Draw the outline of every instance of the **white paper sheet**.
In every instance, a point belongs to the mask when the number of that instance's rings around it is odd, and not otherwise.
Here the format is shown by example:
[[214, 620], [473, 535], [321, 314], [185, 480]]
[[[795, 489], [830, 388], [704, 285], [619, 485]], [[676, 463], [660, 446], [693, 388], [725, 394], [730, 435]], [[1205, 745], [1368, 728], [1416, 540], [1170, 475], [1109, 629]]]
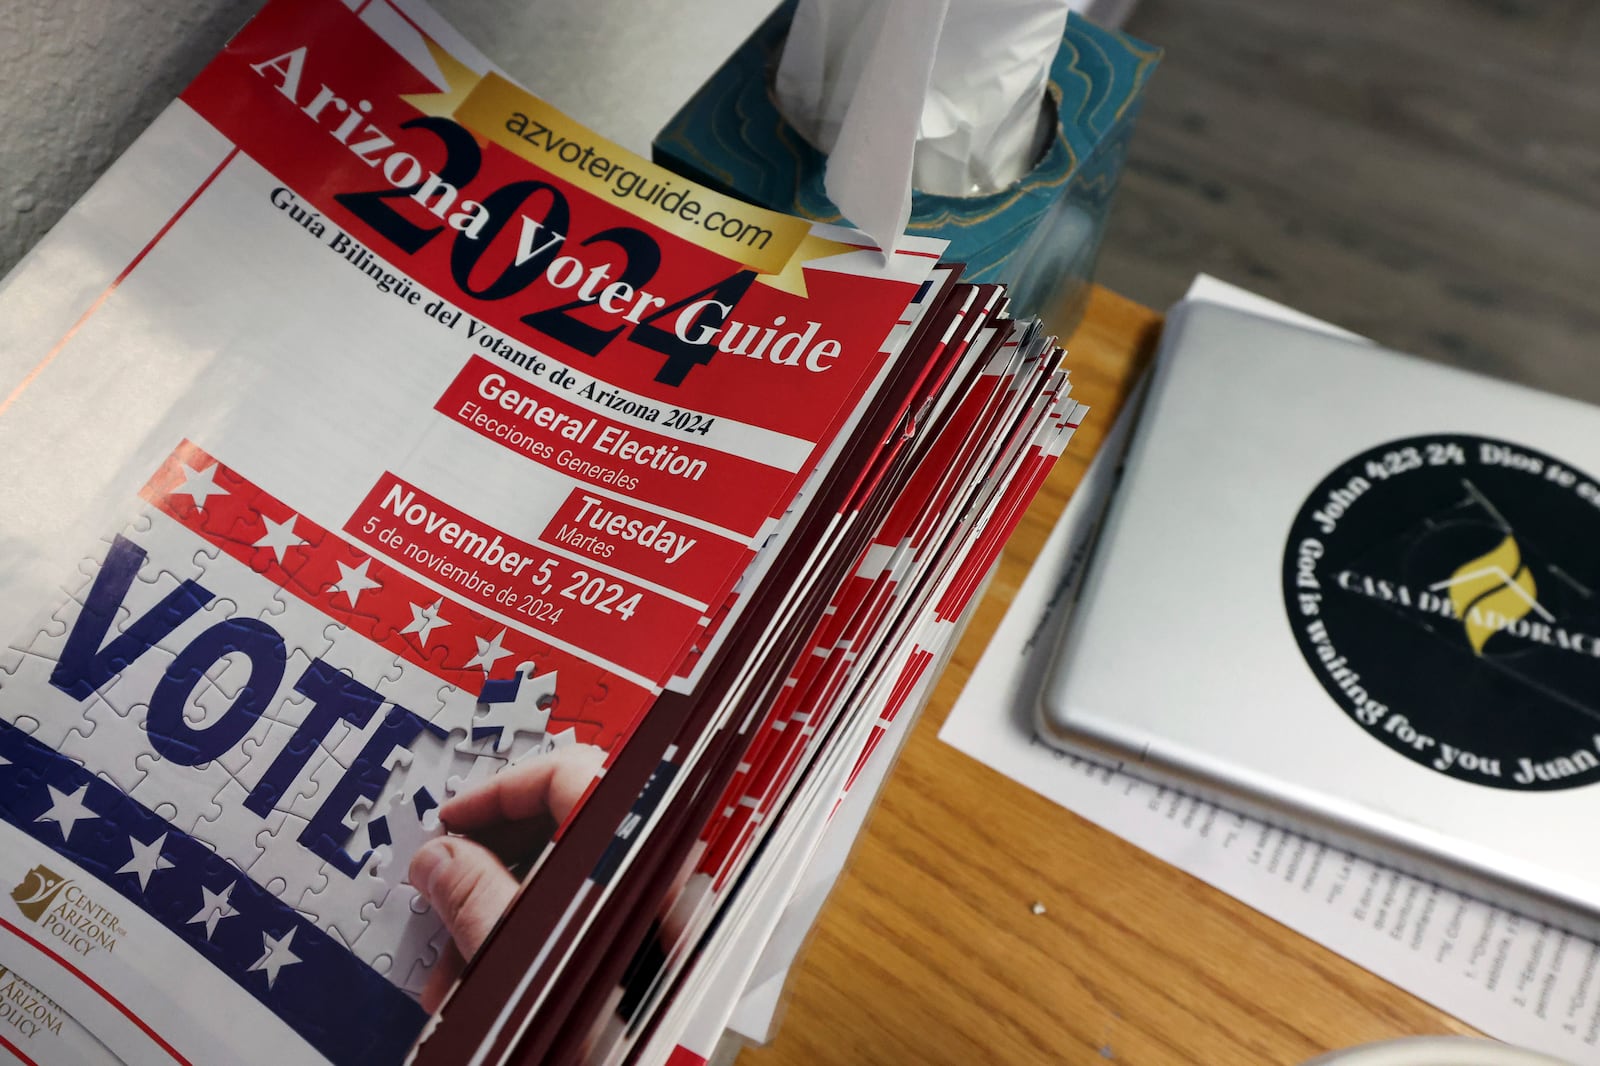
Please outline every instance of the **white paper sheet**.
[[[1114, 437], [1127, 429], [1125, 416], [1086, 474], [942, 729], [940, 738], [1039, 793], [1235, 897], [1494, 1037], [1581, 1063], [1600, 1063], [1600, 945], [1391, 870], [1173, 791], [1050, 749], [1032, 735], [1031, 709], [1039, 672], [1063, 620], [1053, 607], [1070, 599], [1059, 594], [1076, 580], [1120, 450]], [[1189, 295], [1330, 329], [1334, 329], [1210, 279], [1201, 279]]]

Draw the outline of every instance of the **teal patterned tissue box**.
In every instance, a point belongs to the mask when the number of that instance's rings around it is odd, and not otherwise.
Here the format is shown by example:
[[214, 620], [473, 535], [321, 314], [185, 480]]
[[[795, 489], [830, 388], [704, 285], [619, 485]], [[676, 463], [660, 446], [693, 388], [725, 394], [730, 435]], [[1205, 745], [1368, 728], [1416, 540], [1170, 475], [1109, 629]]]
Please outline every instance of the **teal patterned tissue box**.
[[[1146, 82], [1161, 58], [1161, 50], [1120, 33], [1102, 29], [1073, 13], [1051, 69], [1047, 106], [1054, 106], [1058, 119], [1052, 139], [1035, 169], [1017, 184], [992, 194], [966, 198], [914, 192], [908, 232], [950, 240], [947, 260], [967, 263], [964, 280], [1009, 284], [1014, 314], [1031, 314], [1050, 307], [1051, 326], [1065, 331], [1075, 320], [1089, 279]], [[827, 222], [848, 222], [823, 192], [824, 157], [780, 116], [770, 84], [793, 12], [793, 2], [781, 5], [662, 129], [652, 145], [656, 162], [707, 185], [767, 207]]]

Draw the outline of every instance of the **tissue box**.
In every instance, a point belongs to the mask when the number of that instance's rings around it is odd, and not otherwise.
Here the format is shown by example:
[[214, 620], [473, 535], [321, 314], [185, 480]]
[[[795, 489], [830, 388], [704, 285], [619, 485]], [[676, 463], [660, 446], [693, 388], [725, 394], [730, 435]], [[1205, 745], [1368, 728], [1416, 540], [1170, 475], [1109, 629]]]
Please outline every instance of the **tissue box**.
[[[1050, 326], [1064, 334], [1078, 318], [1143, 90], [1161, 55], [1161, 50], [1117, 32], [1102, 29], [1073, 13], [1052, 66], [1047, 104], [1058, 112], [1055, 135], [1032, 173], [1014, 185], [992, 195], [964, 198], [914, 192], [908, 232], [950, 240], [947, 260], [967, 263], [964, 281], [1008, 283], [1014, 313], [1026, 315], [1050, 308]], [[848, 222], [822, 191], [825, 156], [804, 140], [780, 115], [769, 89], [794, 8], [793, 0], [780, 6], [661, 130], [653, 144], [655, 162], [711, 187], [770, 208], [827, 222]]]

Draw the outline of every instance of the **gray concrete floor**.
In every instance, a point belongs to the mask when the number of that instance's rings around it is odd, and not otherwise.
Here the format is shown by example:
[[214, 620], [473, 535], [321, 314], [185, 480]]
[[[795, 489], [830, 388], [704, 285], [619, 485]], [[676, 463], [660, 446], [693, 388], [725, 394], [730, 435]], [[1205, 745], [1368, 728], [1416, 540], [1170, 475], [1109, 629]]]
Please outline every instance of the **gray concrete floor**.
[[1101, 259], [1099, 281], [1144, 302], [1161, 307], [1178, 297], [1196, 270], [1215, 274], [1395, 347], [1593, 401], [1600, 401], [1600, 5], [1592, 0], [1142, 0], [1125, 29], [1168, 50], [1149, 88]]

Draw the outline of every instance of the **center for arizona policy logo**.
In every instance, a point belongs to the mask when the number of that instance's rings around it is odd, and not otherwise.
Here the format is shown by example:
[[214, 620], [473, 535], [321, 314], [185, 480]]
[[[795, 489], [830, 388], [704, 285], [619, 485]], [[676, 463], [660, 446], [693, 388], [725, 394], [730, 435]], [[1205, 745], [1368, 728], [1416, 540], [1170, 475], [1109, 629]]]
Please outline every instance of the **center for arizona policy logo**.
[[62, 877], [42, 865], [35, 865], [12, 891], [12, 898], [23, 916], [39, 925], [45, 934], [79, 956], [87, 956], [97, 951], [113, 951], [125, 931], [119, 918], [96, 900], [76, 882]]
[[1283, 586], [1290, 624], [1311, 671], [1339, 707], [1374, 738], [1429, 770], [1490, 787], [1533, 790], [1568, 788], [1600, 781], [1600, 482], [1556, 459], [1522, 445], [1472, 436], [1438, 435], [1385, 443], [1347, 460], [1311, 492], [1292, 525], [1283, 560]]

